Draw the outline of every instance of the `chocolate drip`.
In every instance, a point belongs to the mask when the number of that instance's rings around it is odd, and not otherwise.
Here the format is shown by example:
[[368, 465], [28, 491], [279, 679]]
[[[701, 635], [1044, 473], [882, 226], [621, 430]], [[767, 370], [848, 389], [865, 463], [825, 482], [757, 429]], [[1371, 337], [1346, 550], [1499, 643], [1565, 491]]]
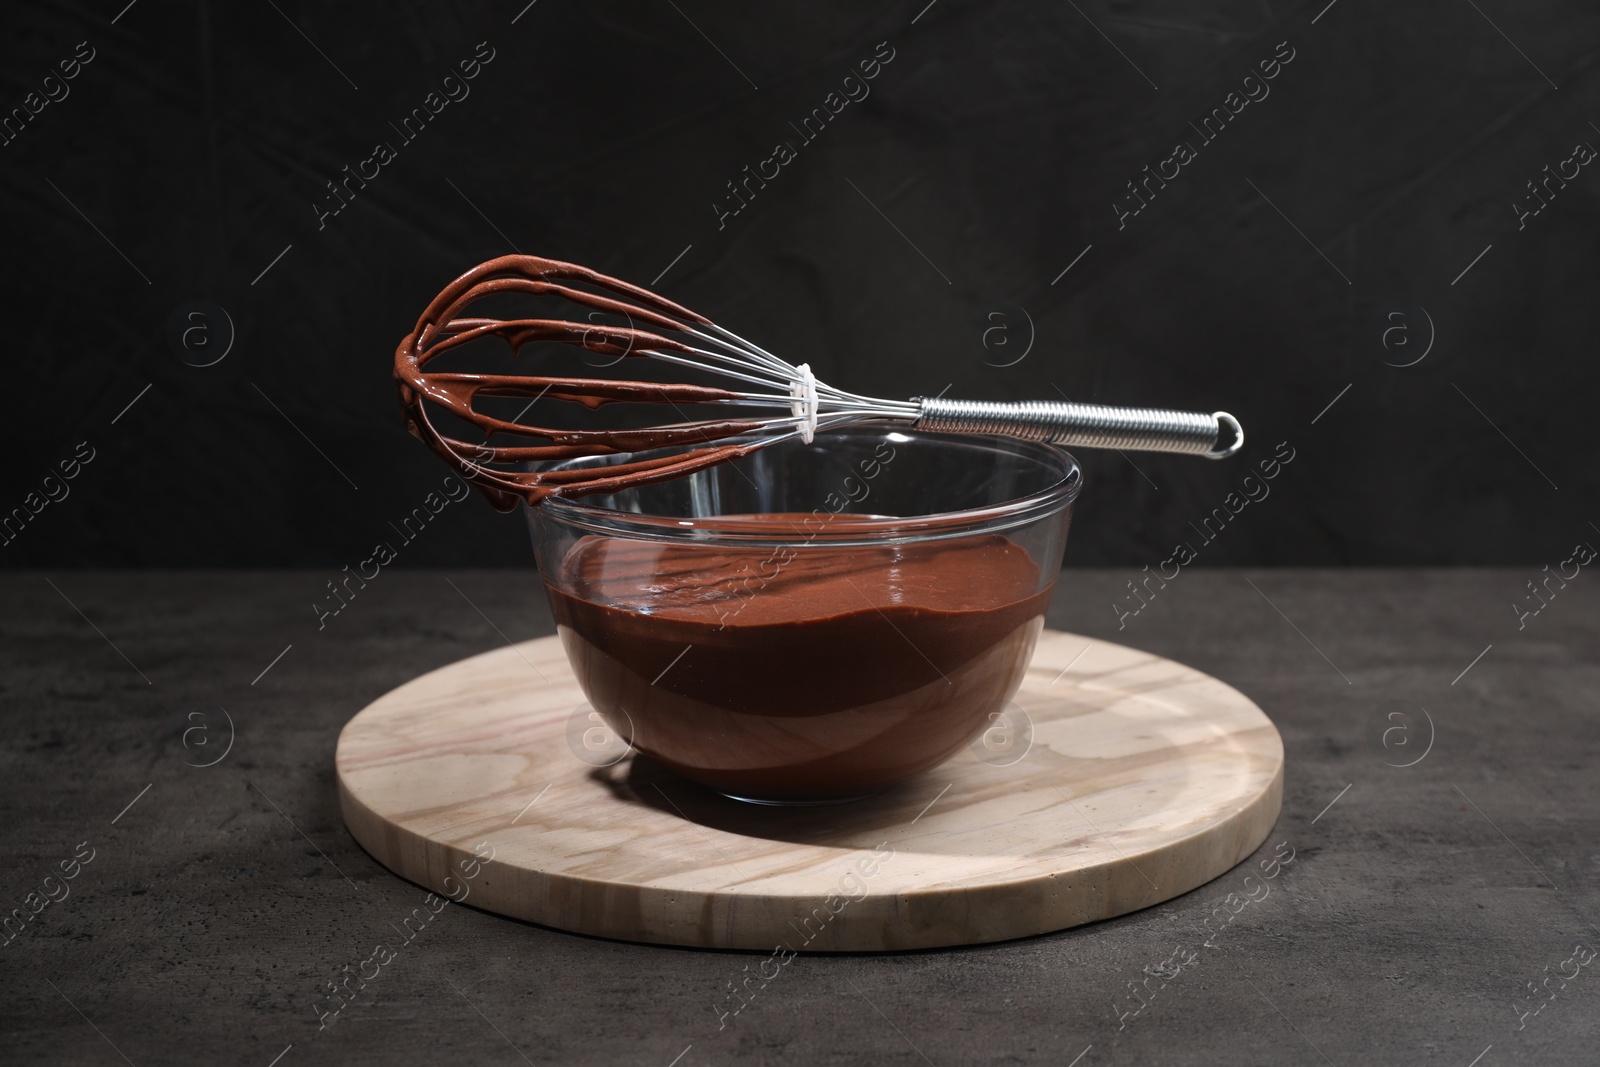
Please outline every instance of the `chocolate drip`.
[[[760, 444], [728, 444], [724, 439], [764, 428], [760, 419], [706, 419], [644, 429], [567, 430], [505, 420], [475, 410], [478, 396], [540, 398], [581, 404], [590, 409], [617, 402], [679, 405], [738, 401], [745, 394], [710, 386], [564, 377], [432, 372], [426, 366], [440, 355], [486, 336], [502, 337], [515, 352], [531, 341], [556, 342], [617, 359], [666, 354], [693, 355], [692, 338], [696, 328], [716, 329], [707, 318], [636, 286], [571, 263], [513, 254], [479, 264], [450, 283], [431, 302], [395, 352], [394, 374], [407, 428], [482, 491], [499, 511], [510, 511], [519, 499], [535, 505], [549, 496], [608, 493], [672, 478], [754, 452]], [[633, 326], [602, 326], [558, 319], [498, 319], [462, 315], [474, 302], [500, 293], [560, 297], [587, 308], [626, 318]], [[700, 445], [675, 454], [604, 466], [561, 471], [518, 470], [503, 465], [635, 452], [680, 445]], [[465, 441], [440, 431], [430, 416], [429, 404], [441, 406], [485, 433], [484, 443]], [[486, 443], [497, 432], [545, 442], [511, 447]], [[564, 283], [577, 282], [603, 290], [596, 292]]]

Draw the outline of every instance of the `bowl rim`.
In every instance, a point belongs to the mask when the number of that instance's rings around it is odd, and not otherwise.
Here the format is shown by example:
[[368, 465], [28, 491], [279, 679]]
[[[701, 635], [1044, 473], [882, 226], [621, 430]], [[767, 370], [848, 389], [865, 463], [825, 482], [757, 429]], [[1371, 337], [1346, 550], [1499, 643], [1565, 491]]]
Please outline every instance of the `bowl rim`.
[[[538, 505], [527, 505], [531, 518], [552, 520], [598, 534], [659, 541], [797, 547], [821, 542], [831, 545], [873, 545], [909, 541], [933, 540], [1008, 529], [1071, 508], [1081, 491], [1084, 476], [1077, 459], [1064, 449], [1047, 443], [992, 435], [954, 434], [866, 424], [818, 432], [815, 441], [857, 437], [885, 438], [895, 443], [915, 441], [952, 444], [968, 449], [1002, 450], [1062, 469], [1061, 476], [1044, 488], [1019, 498], [975, 508], [910, 516], [860, 516], [814, 508], [812, 515], [825, 517], [814, 524], [796, 523], [794, 536], [774, 536], [772, 522], [721, 516], [691, 519], [603, 507], [584, 498], [548, 497]], [[680, 451], [678, 447], [606, 456], [609, 461]], [[547, 470], [590, 460], [586, 459], [545, 464]], [[795, 440], [774, 444], [775, 448], [808, 447]], [[742, 435], [729, 441], [754, 440], [758, 435]]]

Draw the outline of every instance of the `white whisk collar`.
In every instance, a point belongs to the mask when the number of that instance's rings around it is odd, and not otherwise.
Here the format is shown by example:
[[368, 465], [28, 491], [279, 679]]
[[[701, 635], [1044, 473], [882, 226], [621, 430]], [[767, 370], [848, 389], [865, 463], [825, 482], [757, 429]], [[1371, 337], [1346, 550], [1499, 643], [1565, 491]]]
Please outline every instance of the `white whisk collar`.
[[801, 363], [795, 368], [799, 376], [791, 385], [790, 396], [794, 398], [790, 406], [793, 415], [804, 420], [799, 428], [802, 441], [808, 444], [812, 442], [818, 425], [819, 405], [817, 386], [817, 381], [808, 363]]

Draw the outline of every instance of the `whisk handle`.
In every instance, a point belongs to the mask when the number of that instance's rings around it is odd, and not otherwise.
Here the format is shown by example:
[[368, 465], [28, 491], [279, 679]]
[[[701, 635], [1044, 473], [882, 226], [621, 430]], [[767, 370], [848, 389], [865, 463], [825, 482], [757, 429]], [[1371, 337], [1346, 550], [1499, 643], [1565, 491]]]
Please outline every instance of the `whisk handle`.
[[[920, 397], [920, 415], [912, 428], [942, 432], [991, 434], [1069, 446], [1198, 454], [1214, 460], [1231, 456], [1241, 448], [1245, 437], [1239, 422], [1226, 411], [1208, 414], [1159, 409], [1120, 407], [1064, 401], [1028, 401], [996, 402]], [[1217, 443], [1224, 425], [1231, 427], [1234, 440], [1219, 450]]]

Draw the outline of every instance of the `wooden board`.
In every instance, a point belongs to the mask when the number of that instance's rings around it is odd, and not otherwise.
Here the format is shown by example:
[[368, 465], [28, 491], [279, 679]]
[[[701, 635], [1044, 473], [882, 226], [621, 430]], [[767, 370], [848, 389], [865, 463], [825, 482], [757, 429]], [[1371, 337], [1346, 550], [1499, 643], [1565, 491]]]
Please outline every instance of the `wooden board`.
[[570, 721], [581, 736], [586, 705], [557, 638], [544, 638], [461, 661], [401, 685], [354, 716], [338, 739], [337, 767], [344, 818], [354, 837], [386, 867], [423, 887], [493, 912], [595, 936], [687, 946], [796, 951], [879, 951], [981, 943], [1057, 930], [1126, 913], [1173, 898], [1225, 873], [1262, 844], [1280, 812], [1284, 753], [1277, 730], [1254, 703], [1226, 684], [1181, 664], [1108, 642], [1046, 630], [1014, 705], [1024, 712], [948, 762], [880, 797], [829, 807], [770, 809], [729, 800], [633, 755], [601, 768], [578, 759], [568, 741]]

